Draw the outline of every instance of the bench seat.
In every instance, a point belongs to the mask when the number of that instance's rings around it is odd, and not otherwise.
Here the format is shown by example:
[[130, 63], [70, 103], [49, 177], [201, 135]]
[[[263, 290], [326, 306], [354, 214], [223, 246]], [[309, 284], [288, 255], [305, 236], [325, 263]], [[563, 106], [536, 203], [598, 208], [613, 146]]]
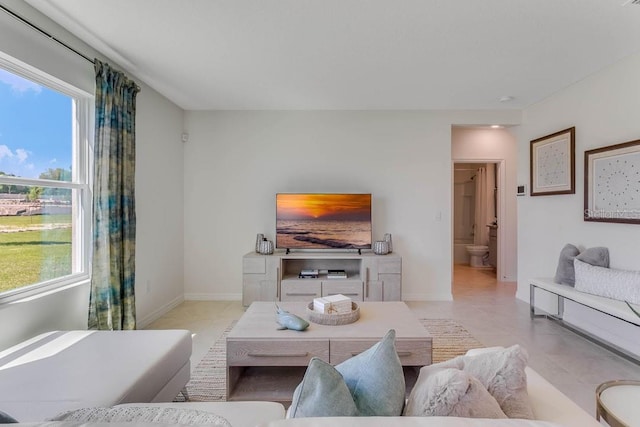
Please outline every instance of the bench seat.
[[192, 350], [191, 332], [184, 330], [141, 330], [137, 331], [56, 331], [43, 334], [0, 352], [0, 409], [21, 421], [42, 421], [64, 411], [93, 406], [110, 406], [121, 403], [170, 401], [179, 394], [190, 378], [190, 358]]
[[[576, 290], [573, 286], [555, 283], [552, 278], [535, 278], [530, 281], [531, 292], [533, 293], [533, 287], [542, 289], [572, 301], [633, 324], [640, 327], [640, 317], [636, 316], [629, 308], [625, 302], [604, 297], [590, 294]], [[532, 293], [531, 304], [531, 309], [534, 310], [535, 299]], [[640, 307], [635, 306], [640, 312]]]

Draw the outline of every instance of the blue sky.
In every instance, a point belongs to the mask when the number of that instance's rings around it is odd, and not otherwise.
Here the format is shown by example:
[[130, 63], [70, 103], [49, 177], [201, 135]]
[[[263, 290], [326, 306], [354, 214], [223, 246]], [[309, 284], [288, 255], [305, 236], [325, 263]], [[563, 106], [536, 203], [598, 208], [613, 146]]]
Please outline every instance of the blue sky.
[[37, 178], [43, 172], [50, 168], [70, 169], [72, 158], [72, 98], [22, 78], [0, 68], [0, 171], [22, 177]]

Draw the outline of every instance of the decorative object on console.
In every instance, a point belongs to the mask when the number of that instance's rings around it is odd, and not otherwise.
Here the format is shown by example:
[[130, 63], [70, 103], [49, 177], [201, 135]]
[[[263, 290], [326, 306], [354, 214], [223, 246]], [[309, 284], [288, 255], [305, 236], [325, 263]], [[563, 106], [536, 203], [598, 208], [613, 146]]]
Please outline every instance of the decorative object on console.
[[392, 235], [390, 233], [386, 233], [384, 236], [383, 240], [386, 242], [387, 242], [388, 248], [388, 253], [392, 253], [393, 251], [392, 239]]
[[290, 417], [295, 418], [322, 416], [397, 416], [401, 415], [405, 400], [405, 379], [402, 366], [396, 350], [395, 341], [395, 330], [391, 329], [382, 340], [367, 350], [333, 367], [317, 358], [312, 359], [302, 381], [295, 390], [290, 410]]
[[636, 196], [640, 190], [640, 181], [638, 177], [640, 166], [640, 140], [628, 142], [585, 151], [584, 160], [584, 221], [640, 224], [640, 199]]
[[571, 286], [575, 286], [575, 273], [574, 260], [577, 259], [590, 265], [609, 268], [609, 255], [608, 248], [604, 247], [595, 247], [586, 249], [581, 254], [577, 247], [571, 244], [566, 244], [561, 251], [554, 281], [557, 283]]
[[531, 196], [570, 194], [575, 194], [575, 126], [534, 140], [530, 144], [530, 186]]
[[260, 253], [260, 245], [261, 243], [264, 239], [265, 238], [263, 233], [258, 233], [256, 238], [255, 247], [255, 251], [256, 253]]
[[389, 253], [388, 243], [385, 241], [375, 241], [373, 247], [373, 252], [377, 255], [385, 255]]
[[287, 329], [300, 331], [304, 331], [309, 327], [309, 323], [305, 320], [289, 312], [282, 309], [276, 304], [276, 320], [279, 325], [278, 330], [283, 330]]
[[265, 255], [273, 254], [274, 250], [274, 246], [272, 241], [270, 241], [265, 238], [260, 242], [259, 249], [259, 253]]

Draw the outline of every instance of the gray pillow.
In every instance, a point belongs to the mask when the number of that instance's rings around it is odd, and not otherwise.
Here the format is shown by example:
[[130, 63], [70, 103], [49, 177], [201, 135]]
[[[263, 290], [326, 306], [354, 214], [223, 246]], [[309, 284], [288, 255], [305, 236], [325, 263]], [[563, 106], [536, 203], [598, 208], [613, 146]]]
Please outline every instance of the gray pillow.
[[401, 415], [405, 400], [406, 389], [403, 369], [395, 348], [395, 330], [390, 330], [382, 340], [367, 350], [334, 367], [318, 359], [312, 359], [301, 383], [295, 390], [289, 414], [293, 418], [319, 416], [397, 416]]
[[554, 280], [556, 283], [574, 286], [575, 282], [574, 258], [581, 253], [578, 248], [571, 244], [566, 244], [563, 248], [560, 253], [558, 264]]
[[485, 352], [470, 356], [460, 356], [453, 359], [423, 368], [435, 369], [440, 368], [454, 368], [462, 370], [479, 380], [498, 403], [505, 414], [510, 418], [535, 419], [527, 391], [527, 386], [525, 369], [528, 357], [526, 351], [518, 345], [514, 346], [489, 352]]
[[457, 369], [441, 369], [431, 370], [422, 368], [420, 374], [407, 402], [403, 415], [408, 416], [449, 416], [471, 418], [481, 418], [502, 419], [507, 418], [496, 400], [477, 379], [465, 372]]
[[174, 424], [190, 425], [195, 424], [199, 425], [204, 424], [215, 426], [232, 427], [230, 423], [224, 418], [216, 414], [200, 410], [176, 408], [122, 406], [124, 407], [100, 407], [84, 408], [65, 412], [57, 415], [47, 421], [74, 421], [86, 423], [91, 422], [132, 422]]
[[609, 268], [609, 253], [608, 248], [604, 247], [594, 247], [587, 249], [575, 257], [577, 259], [590, 265], [595, 266]]

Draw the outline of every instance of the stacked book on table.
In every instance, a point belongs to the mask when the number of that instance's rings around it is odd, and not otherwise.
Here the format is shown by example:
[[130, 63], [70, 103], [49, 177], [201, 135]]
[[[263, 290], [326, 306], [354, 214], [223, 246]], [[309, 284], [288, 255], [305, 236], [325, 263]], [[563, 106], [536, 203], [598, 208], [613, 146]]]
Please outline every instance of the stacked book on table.
[[313, 303], [314, 311], [326, 314], [346, 314], [352, 312], [352, 303], [351, 299], [341, 294], [337, 294], [318, 298], [314, 298]]
[[327, 273], [327, 278], [330, 279], [346, 279], [347, 275], [345, 270], [328, 270]]
[[318, 278], [319, 274], [319, 270], [317, 269], [305, 269], [301, 270], [298, 277], [301, 278], [314, 278], [312, 279]]

